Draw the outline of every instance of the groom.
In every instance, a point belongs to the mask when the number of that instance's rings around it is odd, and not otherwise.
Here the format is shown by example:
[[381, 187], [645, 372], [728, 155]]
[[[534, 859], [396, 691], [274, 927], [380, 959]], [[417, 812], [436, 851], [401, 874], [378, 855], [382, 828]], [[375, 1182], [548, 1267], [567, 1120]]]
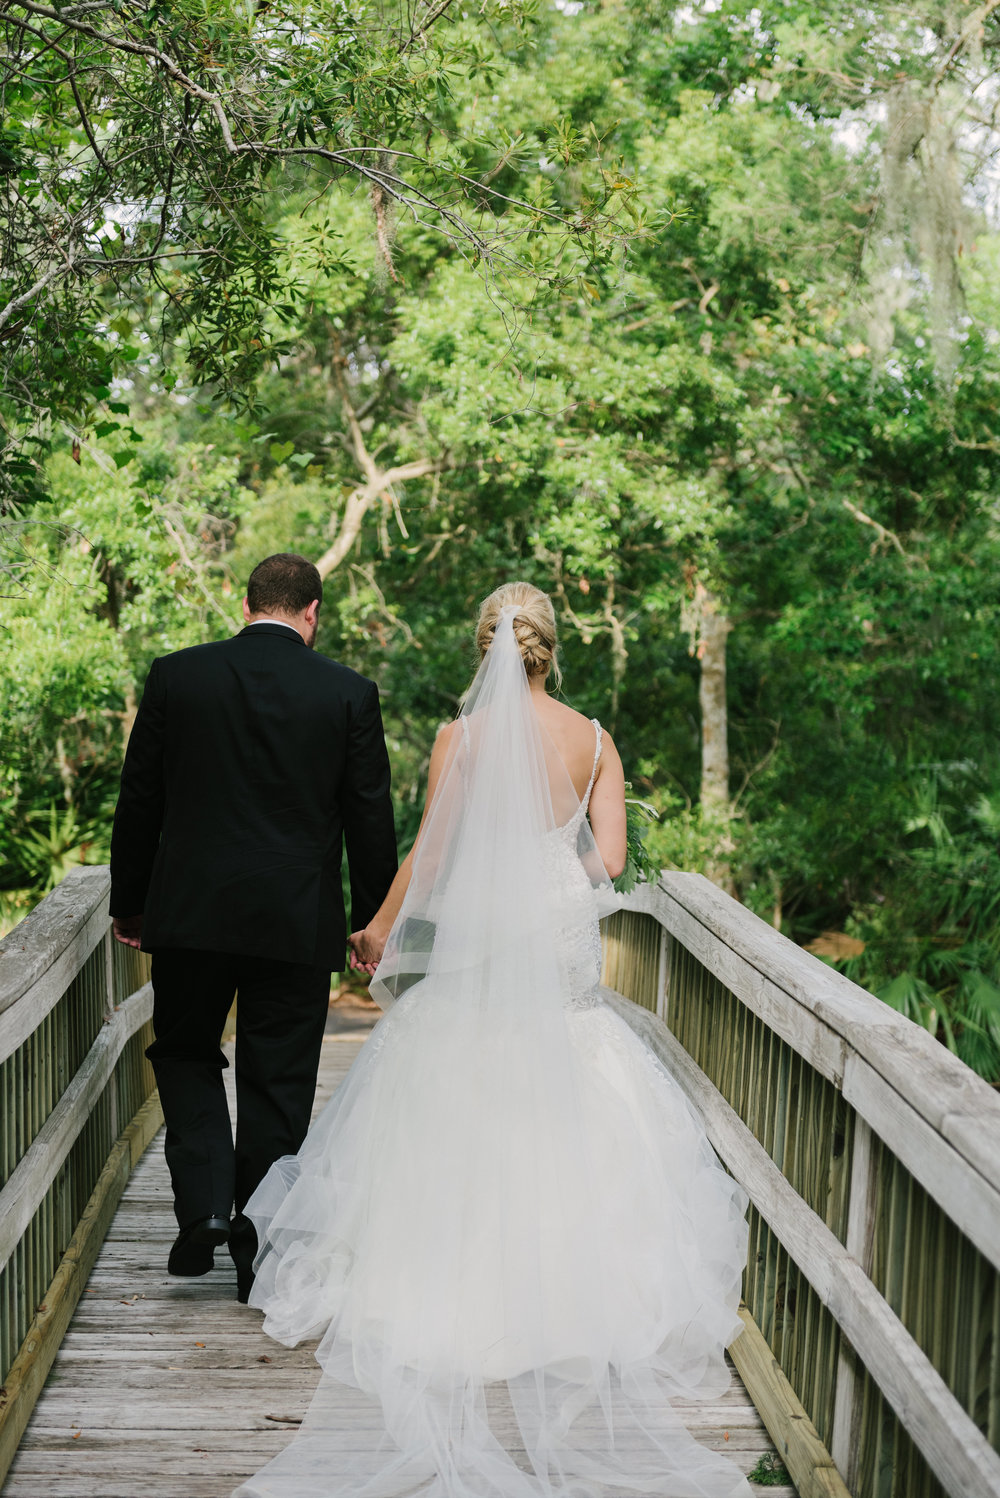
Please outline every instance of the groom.
[[[347, 932], [341, 882], [342, 845], [347, 844], [353, 930], [364, 927], [381, 904], [397, 868], [389, 769], [376, 685], [313, 650], [323, 587], [317, 569], [301, 556], [284, 553], [266, 558], [251, 573], [243, 606], [246, 628], [229, 640], [194, 647], [153, 660], [125, 758], [111, 848], [111, 916], [118, 941], [152, 952], [154, 1044], [149, 1048], [167, 1127], [165, 1148], [180, 1231], [167, 1260], [170, 1274], [199, 1276], [212, 1268], [214, 1247], [228, 1240], [243, 1302], [249, 1294], [257, 1236], [241, 1209], [274, 1160], [299, 1149], [308, 1127], [328, 1006], [331, 969], [343, 967]], [[235, 992], [238, 996], [235, 1148], [223, 1082], [222, 1030]]]

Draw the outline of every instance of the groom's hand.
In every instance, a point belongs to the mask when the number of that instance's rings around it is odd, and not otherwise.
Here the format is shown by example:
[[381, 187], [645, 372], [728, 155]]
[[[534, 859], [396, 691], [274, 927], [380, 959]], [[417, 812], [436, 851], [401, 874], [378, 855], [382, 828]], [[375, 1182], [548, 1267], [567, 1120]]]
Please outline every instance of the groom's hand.
[[142, 931], [143, 915], [113, 918], [113, 933], [116, 940], [122, 944], [136, 949], [140, 948]]
[[348, 940], [352, 943], [349, 955], [349, 967], [351, 971], [366, 971], [366, 966], [359, 961], [357, 954], [353, 947], [354, 933]]

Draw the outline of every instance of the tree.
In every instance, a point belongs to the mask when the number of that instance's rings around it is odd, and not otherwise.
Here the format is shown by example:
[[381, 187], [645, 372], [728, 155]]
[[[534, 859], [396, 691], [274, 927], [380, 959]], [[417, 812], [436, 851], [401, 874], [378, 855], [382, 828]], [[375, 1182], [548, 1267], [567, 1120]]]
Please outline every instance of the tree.
[[[304, 187], [318, 200], [346, 179], [365, 188], [383, 273], [395, 277], [391, 245], [397, 215], [427, 226], [480, 266], [497, 286], [511, 269], [557, 280], [576, 266], [554, 267], [583, 238], [592, 246], [628, 184], [609, 187], [598, 168], [579, 182], [571, 213], [556, 212], [547, 183], [529, 199], [517, 199], [496, 181], [507, 161], [504, 147], [456, 131], [454, 96], [459, 83], [491, 88], [509, 35], [521, 24], [516, 6], [497, 0], [474, 22], [453, 18], [451, 0], [347, 9], [246, 7], [231, 0], [136, 0], [53, 6], [38, 0], [12, 0], [4, 7], [0, 89], [5, 121], [0, 147], [3, 184], [5, 295], [0, 311], [4, 395], [0, 416], [7, 439], [0, 468], [0, 506], [7, 510], [37, 497], [41, 461], [62, 425], [76, 435], [118, 421], [113, 382], [137, 355], [132, 326], [144, 320], [162, 362], [178, 338], [198, 381], [241, 401], [281, 349], [267, 335], [267, 309], [293, 298], [296, 286], [281, 270], [267, 206], [275, 197]], [[544, 227], [553, 256], [547, 267], [521, 247]]]

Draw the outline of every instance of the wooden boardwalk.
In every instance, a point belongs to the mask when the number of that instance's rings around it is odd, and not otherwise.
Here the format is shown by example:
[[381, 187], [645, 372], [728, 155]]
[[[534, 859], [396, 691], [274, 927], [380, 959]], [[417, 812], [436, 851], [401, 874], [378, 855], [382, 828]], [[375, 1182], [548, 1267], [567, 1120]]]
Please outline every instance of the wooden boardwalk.
[[[175, 1279], [166, 1274], [167, 1253], [176, 1229], [160, 1139], [149, 1148], [133, 1175], [2, 1490], [2, 1498], [228, 1498], [234, 1488], [289, 1441], [310, 1400], [319, 1373], [310, 1348], [285, 1349], [262, 1334], [259, 1314], [235, 1302], [235, 1274], [225, 1249], [216, 1255], [219, 1268], [201, 1279]], [[732, 1456], [747, 1472], [773, 1447], [748, 1395], [734, 1374], [733, 1386], [719, 1403], [686, 1407], [688, 1423], [701, 1441]], [[321, 1107], [349, 1068], [364, 1034], [328, 1035], [323, 1051], [316, 1105]], [[792, 1487], [761, 1487], [771, 1498], [795, 1498]], [[350, 1420], [350, 1392], [345, 1391], [345, 1424]]]

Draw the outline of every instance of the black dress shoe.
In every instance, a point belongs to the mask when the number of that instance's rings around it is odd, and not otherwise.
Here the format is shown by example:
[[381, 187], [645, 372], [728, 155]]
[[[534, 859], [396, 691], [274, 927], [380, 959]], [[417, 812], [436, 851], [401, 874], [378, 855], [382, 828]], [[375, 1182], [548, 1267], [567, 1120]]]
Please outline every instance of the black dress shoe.
[[229, 1243], [229, 1249], [237, 1273], [237, 1298], [239, 1303], [246, 1304], [254, 1281], [253, 1263], [258, 1249], [257, 1234], [252, 1222], [241, 1213], [234, 1216]]
[[248, 1304], [249, 1296], [255, 1280], [255, 1276], [252, 1268], [242, 1266], [237, 1264], [236, 1268], [237, 1276], [237, 1301], [242, 1304]]
[[212, 1216], [195, 1222], [182, 1229], [171, 1248], [168, 1260], [168, 1273], [175, 1276], [196, 1277], [208, 1273], [214, 1266], [214, 1248], [230, 1238], [230, 1223], [226, 1217]]

